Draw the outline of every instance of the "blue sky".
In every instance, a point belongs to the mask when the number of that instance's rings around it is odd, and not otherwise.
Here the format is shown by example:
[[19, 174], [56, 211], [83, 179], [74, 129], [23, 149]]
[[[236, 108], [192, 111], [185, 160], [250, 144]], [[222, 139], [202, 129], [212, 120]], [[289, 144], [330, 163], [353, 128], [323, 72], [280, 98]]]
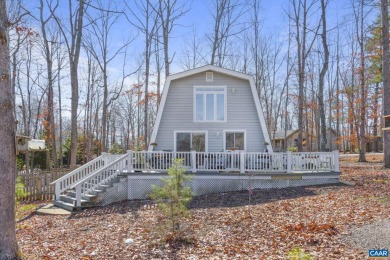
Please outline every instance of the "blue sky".
[[[171, 47], [170, 45], [171, 56], [175, 51], [175, 60], [173, 63], [173, 68], [175, 67], [175, 63], [180, 56], [183, 48], [191, 37], [194, 28], [198, 37], [204, 38], [204, 36], [212, 31], [212, 0], [197, 0], [187, 1], [182, 1], [190, 10], [178, 21], [179, 25], [174, 28], [171, 37]], [[263, 27], [262, 29], [263, 35], [273, 35], [282, 38], [286, 37], [288, 30], [288, 18], [283, 9], [288, 10], [290, 4], [290, 0], [260, 0], [260, 17], [263, 21]], [[327, 12], [328, 24], [329, 29], [333, 28], [337, 23], [351, 16], [351, 11], [350, 7], [353, 0], [330, 0]], [[111, 32], [112, 43], [113, 47], [121, 45], [126, 38], [133, 37], [137, 32], [128, 23], [125, 19], [120, 19]], [[33, 0], [29, 1], [25, 0], [25, 4], [29, 10], [38, 17], [39, 13], [39, 0]], [[132, 47], [130, 51], [133, 55], [141, 54], [143, 37], [139, 35], [138, 39]], [[59, 3], [58, 13], [63, 13], [65, 17], [67, 13], [67, 1], [60, 0]], [[250, 13], [249, 11], [243, 19], [249, 20]], [[123, 5], [122, 0], [115, 0], [119, 5]], [[131, 6], [133, 0], [127, 0]], [[72, 4], [77, 5], [78, 2], [75, 0]]]
[[[183, 0], [189, 10], [179, 21], [177, 26], [173, 30], [170, 41], [170, 57], [175, 53], [174, 59], [171, 65], [171, 72], [174, 73], [183, 70], [180, 64], [180, 59], [184, 48], [192, 37], [193, 30], [195, 30], [197, 35], [201, 40], [205, 49], [207, 46], [205, 35], [212, 32], [212, 0], [197, 0], [187, 1]], [[288, 10], [290, 4], [290, 0], [262, 0], [260, 3], [260, 17], [263, 21], [262, 35], [266, 37], [272, 36], [276, 41], [286, 41], [288, 30], [288, 18], [284, 10]], [[352, 18], [352, 12], [350, 7], [353, 0], [330, 0], [327, 12], [328, 25], [328, 29], [334, 28], [338, 22]], [[112, 51], [121, 46], [125, 39], [136, 36], [138, 32], [123, 18], [121, 18], [110, 33]], [[130, 70], [135, 68], [137, 63], [141, 60], [144, 47], [143, 42], [144, 39], [142, 34], [138, 34], [137, 39], [133, 42], [129, 48], [129, 59], [127, 63]], [[122, 75], [123, 58], [120, 57], [110, 65], [110, 72], [112, 83]], [[32, 11], [35, 16], [39, 18], [39, 0], [35, 0], [29, 1], [25, 0], [27, 9]], [[68, 13], [66, 0], [59, 0], [60, 5], [57, 11], [60, 15], [66, 17]], [[82, 54], [80, 66], [85, 65], [85, 54]], [[250, 21], [250, 11], [241, 20]], [[38, 22], [32, 19], [32, 27], [40, 25]], [[319, 17], [319, 11], [313, 16], [317, 20]], [[372, 18], [375, 19], [377, 11], [373, 11]], [[118, 4], [123, 5], [122, 0], [115, 0]], [[74, 0], [72, 5], [76, 6], [78, 2]], [[128, 3], [135, 5], [132, 0], [128, 0]], [[343, 28], [341, 28], [341, 33], [343, 32]]]

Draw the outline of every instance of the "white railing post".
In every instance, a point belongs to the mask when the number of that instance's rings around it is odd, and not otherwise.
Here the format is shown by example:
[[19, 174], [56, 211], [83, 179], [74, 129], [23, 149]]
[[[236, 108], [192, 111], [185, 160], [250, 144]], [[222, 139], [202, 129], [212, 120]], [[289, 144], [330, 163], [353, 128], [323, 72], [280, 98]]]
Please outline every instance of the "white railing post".
[[192, 173], [196, 173], [196, 151], [192, 150], [191, 151], [191, 165]]
[[127, 150], [127, 171], [129, 174], [132, 170], [133, 166], [132, 162], [133, 160], [132, 161], [133, 154], [131, 150]]
[[101, 153], [104, 163], [104, 165], [107, 165], [109, 163], [108, 160], [108, 153], [104, 152]]
[[334, 162], [334, 171], [338, 172], [340, 171], [339, 166], [339, 152], [338, 150], [334, 150], [333, 152]]
[[287, 154], [287, 173], [291, 173], [292, 171], [292, 156], [291, 151], [288, 151]]
[[60, 190], [60, 182], [56, 182], [55, 185], [55, 200], [59, 200], [60, 198], [61, 191]]
[[240, 151], [240, 173], [245, 173], [245, 153], [244, 151]]
[[81, 207], [81, 186], [82, 184], [78, 185], [76, 187], [76, 207]]

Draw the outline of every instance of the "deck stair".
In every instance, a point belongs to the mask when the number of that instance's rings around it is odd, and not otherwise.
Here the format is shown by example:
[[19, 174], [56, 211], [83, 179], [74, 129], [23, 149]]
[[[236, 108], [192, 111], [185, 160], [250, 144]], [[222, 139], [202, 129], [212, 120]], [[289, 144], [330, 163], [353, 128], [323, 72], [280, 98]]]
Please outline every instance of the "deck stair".
[[103, 194], [122, 182], [127, 180], [127, 176], [130, 172], [131, 163], [128, 163], [130, 157], [128, 154], [120, 155], [103, 154], [103, 155], [75, 170], [52, 183], [55, 187], [56, 196], [53, 204], [61, 208], [71, 211], [83, 208], [97, 206], [101, 200]]

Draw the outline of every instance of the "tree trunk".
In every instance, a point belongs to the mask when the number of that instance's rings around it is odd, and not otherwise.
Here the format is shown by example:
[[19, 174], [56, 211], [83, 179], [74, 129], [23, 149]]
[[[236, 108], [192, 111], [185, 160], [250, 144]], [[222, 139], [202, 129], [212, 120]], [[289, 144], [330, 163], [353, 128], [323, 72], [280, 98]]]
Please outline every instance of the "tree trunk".
[[70, 164], [72, 167], [76, 166], [77, 150], [78, 135], [77, 122], [77, 114], [79, 97], [78, 88], [78, 64], [80, 53], [82, 33], [83, 26], [84, 6], [84, 0], [79, 0], [78, 16], [75, 21], [76, 29], [75, 27], [77, 33], [74, 35], [72, 35], [72, 47], [69, 53], [69, 60], [71, 83], [71, 143], [70, 152], [71, 156], [70, 160]]
[[15, 124], [12, 89], [10, 78], [10, 62], [8, 44], [8, 20], [5, 0], [0, 2], [0, 69], [1, 73], [0, 86], [0, 121], [2, 125], [0, 128], [0, 138], [2, 145], [0, 151], [0, 178], [3, 186], [0, 190], [0, 259], [16, 259], [18, 250], [15, 232], [15, 187], [16, 169]]
[[[52, 53], [53, 47], [49, 45], [49, 41], [46, 32], [46, 25], [50, 18], [45, 20], [43, 16], [43, 6], [44, 8], [43, 0], [40, 0], [40, 16], [41, 28], [44, 45], [44, 51], [47, 68], [47, 79], [48, 83], [47, 87], [48, 89], [47, 93], [48, 107], [47, 119], [49, 123], [49, 127], [47, 135], [48, 149], [50, 149], [50, 144], [51, 144], [53, 164], [54, 168], [58, 168], [58, 164], [56, 147], [55, 136], [55, 130], [54, 109], [54, 105], [53, 82], [53, 62], [52, 57], [53, 57]], [[53, 40], [50, 44], [54, 44]]]
[[[336, 149], [339, 150], [340, 126], [340, 100], [339, 95], [340, 97], [339, 84], [339, 67], [340, 69], [339, 62], [339, 32], [338, 30], [337, 37], [337, 53], [336, 72], [336, 136], [337, 140]], [[345, 148], [343, 145], [343, 150], [345, 153]], [[344, 145], [344, 140], [343, 143]]]
[[59, 62], [58, 65], [58, 77], [57, 81], [58, 85], [58, 97], [59, 115], [58, 119], [59, 127], [59, 166], [62, 167], [63, 167], [63, 144], [62, 140], [63, 136], [62, 125], [62, 105], [61, 86], [61, 66]]
[[321, 0], [321, 7], [322, 15], [321, 13], [322, 27], [322, 32], [321, 36], [324, 53], [324, 62], [320, 73], [319, 84], [318, 103], [319, 101], [320, 124], [321, 128], [320, 129], [320, 136], [319, 134], [320, 142], [320, 151], [325, 151], [327, 142], [326, 137], [326, 121], [325, 116], [324, 93], [324, 80], [328, 69], [329, 57], [329, 52], [327, 44], [327, 38], [326, 15], [326, 7], [325, 0]]
[[379, 82], [376, 82], [375, 84], [375, 88], [373, 104], [373, 117], [374, 115], [373, 122], [373, 131], [372, 150], [374, 152], [378, 152], [378, 113], [379, 99]]
[[359, 162], [366, 162], [366, 155], [365, 157], [366, 151], [366, 90], [365, 67], [365, 63], [364, 28], [364, 16], [363, 10], [364, 6], [361, 2], [361, 9], [360, 30], [360, 39], [358, 39], [359, 43], [360, 51], [360, 89], [361, 109], [360, 113], [359, 140]]
[[[383, 89], [383, 116], [390, 116], [390, 66], [389, 33], [389, 27], [388, 0], [381, 0], [382, 27], [382, 47], [383, 51], [382, 64]], [[385, 118], [385, 129], [387, 129], [383, 131], [384, 158], [384, 167], [390, 168], [390, 129], [387, 127], [390, 127], [389, 122], [390, 118]]]
[[77, 121], [78, 99], [79, 101], [78, 84], [78, 80], [77, 69], [76, 65], [72, 62], [70, 62], [71, 78], [71, 97], [72, 95], [71, 102], [71, 136], [70, 157], [70, 165], [71, 167], [75, 167], [77, 162], [76, 163], [77, 153], [77, 142], [78, 136]]
[[108, 101], [108, 97], [107, 74], [106, 69], [105, 67], [103, 71], [104, 83], [104, 89], [103, 100], [102, 119], [102, 152], [107, 152], [107, 135], [108, 137], [107, 130], [107, 116], [108, 104], [107, 106]]

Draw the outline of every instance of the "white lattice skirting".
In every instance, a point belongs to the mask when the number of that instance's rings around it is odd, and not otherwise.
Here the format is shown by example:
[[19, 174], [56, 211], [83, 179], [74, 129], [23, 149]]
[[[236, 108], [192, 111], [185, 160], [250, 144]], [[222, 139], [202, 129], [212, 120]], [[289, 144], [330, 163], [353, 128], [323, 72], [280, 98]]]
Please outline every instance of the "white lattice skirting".
[[[255, 175], [240, 175], [195, 175], [192, 180], [187, 183], [191, 188], [195, 196], [196, 195], [252, 189], [263, 189], [282, 188], [304, 186], [339, 183], [339, 174], [315, 175], [287, 176], [283, 175], [267, 175], [263, 176]], [[119, 184], [114, 188], [104, 194], [101, 199], [101, 205], [106, 205], [118, 201], [129, 199], [147, 199], [152, 190], [153, 185], [161, 186], [161, 178], [167, 178], [166, 174], [144, 175], [129, 175], [127, 180]]]

